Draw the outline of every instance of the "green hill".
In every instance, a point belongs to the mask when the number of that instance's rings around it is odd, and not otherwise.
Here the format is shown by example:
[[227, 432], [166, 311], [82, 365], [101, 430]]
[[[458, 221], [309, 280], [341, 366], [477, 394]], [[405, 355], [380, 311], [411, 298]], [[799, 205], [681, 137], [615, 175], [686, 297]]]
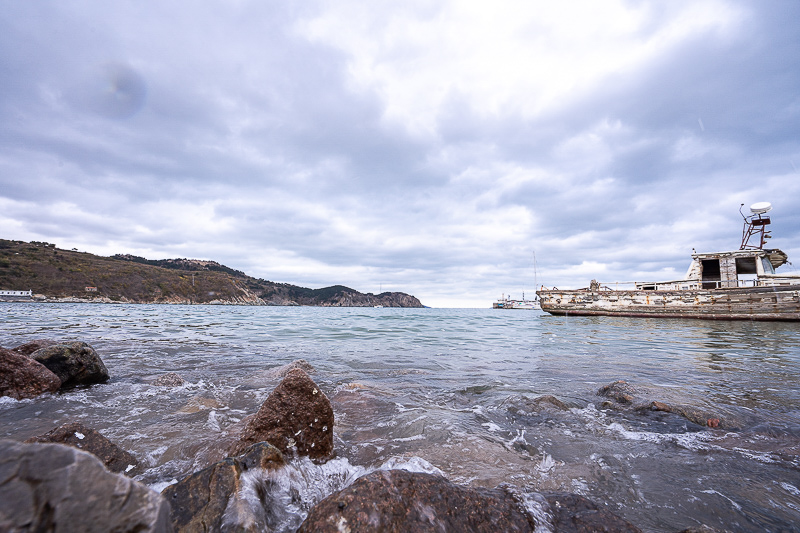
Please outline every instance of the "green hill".
[[369, 293], [365, 294], [344, 286], [339, 285], [318, 289], [312, 289], [254, 278], [213, 261], [186, 259], [149, 260], [142, 257], [127, 255], [104, 257], [82, 252], [59, 249], [53, 244], [42, 242], [25, 242], [0, 239], [0, 290], [32, 290], [36, 300], [51, 301], [82, 301], [136, 303], [205, 303], [259, 305], [293, 305], [366, 307], [380, 305], [387, 307], [423, 307], [418, 299], [405, 293], [387, 292], [376, 295]]

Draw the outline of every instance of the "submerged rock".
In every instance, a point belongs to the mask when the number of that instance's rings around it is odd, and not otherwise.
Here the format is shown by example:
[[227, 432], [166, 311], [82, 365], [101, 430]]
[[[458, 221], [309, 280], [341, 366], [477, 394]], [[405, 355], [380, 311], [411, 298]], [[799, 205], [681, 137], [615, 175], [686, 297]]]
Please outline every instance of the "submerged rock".
[[333, 434], [334, 414], [330, 401], [311, 378], [302, 369], [296, 368], [289, 371], [284, 379], [272, 392], [255, 415], [249, 419], [238, 443], [233, 447], [232, 454], [238, 454], [248, 446], [261, 441], [268, 442], [284, 453], [295, 451], [299, 455], [319, 460], [329, 457], [333, 451]]
[[64, 387], [102, 383], [109, 379], [108, 371], [96, 351], [88, 343], [77, 341], [42, 348], [30, 354], [31, 358], [42, 364], [59, 377]]
[[637, 389], [625, 381], [618, 380], [599, 389], [597, 394], [610, 399], [600, 404], [600, 408], [629, 409], [636, 411], [656, 411], [676, 414], [696, 424], [713, 428], [737, 429], [741, 426], [740, 422], [730, 417], [724, 417], [719, 414], [690, 406], [677, 404], [673, 404], [651, 399], [639, 397]]
[[44, 532], [75, 531], [104, 533], [112, 531], [123, 532], [172, 532], [169, 516], [169, 506], [159, 494], [133, 480], [109, 472], [95, 456], [73, 448], [57, 444], [27, 444], [0, 439], [0, 531], [40, 531]]
[[0, 396], [8, 396], [18, 400], [35, 397], [46, 392], [56, 392], [61, 386], [61, 381], [54, 373], [38, 362], [21, 353], [0, 347]]
[[413, 532], [457, 531], [462, 532], [530, 532], [545, 530], [559, 532], [597, 531], [635, 533], [639, 529], [611, 513], [601, 510], [589, 501], [577, 495], [563, 494], [541, 495], [534, 493], [522, 493], [512, 487], [499, 487], [495, 489], [473, 489], [453, 484], [441, 476], [423, 473], [414, 473], [403, 470], [379, 470], [362, 477], [349, 487], [326, 498], [313, 508], [297, 533], [358, 531]]
[[152, 382], [152, 385], [157, 386], [172, 387], [176, 387], [183, 386], [186, 382], [181, 376], [173, 372], [169, 372], [171, 373], [164, 374], [160, 376]]
[[279, 378], [283, 378], [292, 370], [298, 368], [309, 374], [315, 371], [314, 367], [304, 359], [299, 359], [285, 365], [269, 369], [265, 372], [265, 377], [276, 379]]
[[92, 454], [101, 460], [108, 470], [115, 473], [123, 473], [131, 477], [139, 473], [137, 469], [138, 462], [132, 454], [124, 450], [95, 430], [76, 422], [65, 424], [52, 430], [48, 433], [27, 439], [25, 443], [57, 443], [71, 446]]
[[[229, 457], [187, 477], [163, 490], [162, 495], [170, 503], [172, 524], [176, 532], [213, 531], [221, 531], [228, 510], [228, 519], [238, 524], [244, 524], [257, 521], [246, 515], [247, 506], [237, 501], [237, 495], [241, 488], [241, 475], [248, 470], [256, 468], [276, 468], [285, 464], [281, 452], [267, 443], [262, 442], [247, 448], [241, 456], [235, 458]], [[238, 514], [235, 519], [229, 518], [232, 513]], [[233, 526], [233, 530], [241, 530]]]

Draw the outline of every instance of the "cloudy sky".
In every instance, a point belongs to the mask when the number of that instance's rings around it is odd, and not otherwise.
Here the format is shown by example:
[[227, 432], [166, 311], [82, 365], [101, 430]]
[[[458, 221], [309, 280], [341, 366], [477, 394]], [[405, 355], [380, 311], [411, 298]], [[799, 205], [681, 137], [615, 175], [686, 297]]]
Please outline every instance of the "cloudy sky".
[[800, 2], [713, 0], [671, 1], [405, 0], [401, 2], [312, 1], [0, 1], [0, 238], [44, 241], [103, 255], [130, 253], [151, 258], [184, 257], [215, 260], [254, 276], [316, 288], [340, 283], [364, 292], [404, 291], [435, 307], [488, 307], [501, 293], [532, 296], [535, 282], [567, 289], [586, 286], [593, 277], [604, 282], [682, 278], [692, 252], [737, 249], [741, 238], [740, 204], [771, 201], [773, 245], [800, 259]]

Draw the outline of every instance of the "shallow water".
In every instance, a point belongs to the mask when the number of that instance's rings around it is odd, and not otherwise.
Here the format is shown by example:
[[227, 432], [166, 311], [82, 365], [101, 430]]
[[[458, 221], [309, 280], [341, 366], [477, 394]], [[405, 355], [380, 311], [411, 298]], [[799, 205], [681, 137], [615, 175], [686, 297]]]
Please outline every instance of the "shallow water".
[[[305, 483], [313, 501], [359, 473], [390, 463], [441, 471], [454, 482], [490, 487], [509, 482], [527, 491], [573, 491], [588, 497], [647, 531], [676, 531], [699, 523], [733, 531], [799, 531], [800, 514], [800, 328], [795, 324], [590, 317], [554, 317], [534, 311], [364, 308], [314, 308], [0, 303], [0, 346], [13, 347], [36, 338], [79, 339], [94, 345], [112, 375], [110, 383], [20, 402], [0, 397], [0, 436], [21, 440], [76, 419], [94, 428], [136, 455], [148, 468], [137, 478], [157, 489], [205, 465], [219, 451], [214, 447], [243, 418], [255, 411], [279, 381], [268, 370], [303, 357], [316, 368], [312, 376], [334, 404], [337, 461], [324, 472], [309, 463], [296, 462], [293, 483]], [[673, 413], [609, 409], [596, 390], [620, 378], [637, 389], [637, 398], [687, 406], [724, 422], [720, 428], [704, 427]], [[178, 388], [154, 387], [147, 382], [166, 372], [178, 372], [188, 383]], [[554, 395], [570, 408], [531, 410], [529, 401], [542, 395]], [[283, 521], [291, 531], [308, 507], [299, 504], [294, 516]]]

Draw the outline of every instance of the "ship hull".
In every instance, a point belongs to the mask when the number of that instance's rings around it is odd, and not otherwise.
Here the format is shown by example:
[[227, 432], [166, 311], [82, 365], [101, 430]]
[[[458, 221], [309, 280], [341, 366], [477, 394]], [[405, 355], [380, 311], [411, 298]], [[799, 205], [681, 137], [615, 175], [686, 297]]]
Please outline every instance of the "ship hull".
[[608, 290], [591, 291], [587, 289], [573, 290], [552, 289], [537, 291], [543, 311], [555, 315], [647, 317], [666, 318], [688, 318], [716, 320], [796, 321], [800, 321], [800, 284], [784, 286], [685, 290]]

